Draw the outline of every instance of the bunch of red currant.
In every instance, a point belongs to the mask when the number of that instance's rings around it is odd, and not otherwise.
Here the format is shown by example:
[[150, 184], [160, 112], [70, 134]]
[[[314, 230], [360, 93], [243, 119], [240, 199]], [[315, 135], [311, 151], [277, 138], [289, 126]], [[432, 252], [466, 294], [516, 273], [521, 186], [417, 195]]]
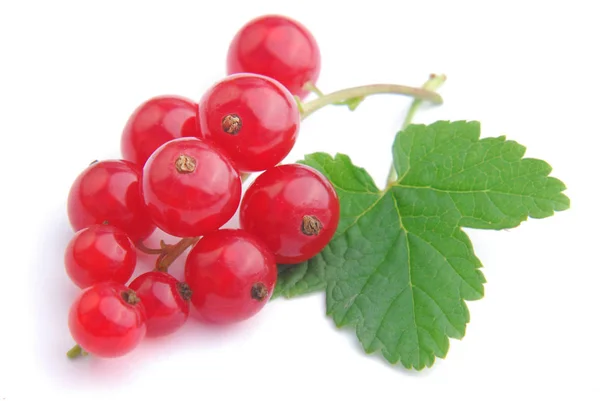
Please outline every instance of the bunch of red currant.
[[[277, 277], [276, 263], [297, 263], [311, 258], [323, 249], [335, 233], [339, 218], [339, 202], [333, 187], [325, 177], [312, 168], [297, 164], [279, 165], [293, 147], [299, 130], [300, 116], [297, 100], [306, 96], [305, 83], [316, 81], [320, 67], [320, 54], [313, 36], [298, 23], [285, 17], [269, 16], [253, 20], [240, 30], [230, 45], [227, 63], [229, 76], [211, 87], [198, 103], [175, 96], [156, 97], [145, 102], [132, 114], [123, 132], [121, 146], [123, 160], [95, 161], [77, 177], [68, 196], [68, 217], [76, 233], [66, 249], [65, 262], [67, 272], [73, 282], [84, 290], [72, 305], [69, 315], [69, 328], [77, 345], [71, 353], [86, 351], [101, 357], [121, 356], [134, 349], [146, 335], [165, 335], [179, 329], [188, 318], [190, 302], [197, 311], [197, 316], [206, 322], [227, 323], [245, 320], [260, 311], [271, 296]], [[127, 285], [136, 267], [137, 249], [157, 255], [156, 268], [139, 276]], [[141, 242], [153, 233], [156, 227], [183, 240], [173, 246], [161, 242], [160, 249], [149, 249]], [[180, 282], [167, 272], [169, 264], [191, 246], [185, 265], [185, 282]], [[248, 189], [242, 199], [242, 178], [253, 172], [262, 172]], [[240, 229], [220, 229], [232, 218], [240, 206]]]

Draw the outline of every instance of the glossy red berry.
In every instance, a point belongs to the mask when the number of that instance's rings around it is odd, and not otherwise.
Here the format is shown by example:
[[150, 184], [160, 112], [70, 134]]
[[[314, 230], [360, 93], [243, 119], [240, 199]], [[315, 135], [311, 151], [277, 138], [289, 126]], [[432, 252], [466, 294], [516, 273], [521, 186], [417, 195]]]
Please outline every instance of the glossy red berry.
[[300, 116], [296, 102], [288, 91], [281, 84], [267, 77], [254, 74], [235, 74], [220, 81], [206, 92], [199, 103], [198, 113], [201, 124], [202, 137], [215, 143], [228, 154], [236, 167], [241, 171], [262, 171], [277, 164], [286, 157], [295, 144], [300, 122]]
[[153, 152], [164, 143], [177, 138], [199, 136], [199, 125], [197, 119], [197, 104], [185, 98], [176, 96], [160, 96], [149, 99], [138, 107], [130, 117], [124, 129], [121, 140], [121, 150], [124, 159], [132, 162], [142, 167]]
[[335, 233], [339, 219], [340, 209], [338, 197], [332, 185], [323, 175], [313, 168], [298, 164], [275, 166], [261, 174], [247, 190], [242, 201], [240, 211], [240, 223], [242, 228], [262, 239], [275, 255], [277, 263], [290, 264], [303, 262], [313, 257], [327, 245]]
[[242, 230], [223, 229], [206, 235], [192, 248], [187, 258], [185, 266], [185, 280], [192, 291], [191, 301], [202, 320], [215, 323], [231, 323], [244, 320], [258, 313], [271, 297], [277, 276], [277, 269], [273, 255], [259, 239]]
[[152, 219], [163, 231], [178, 237], [190, 237], [202, 235], [219, 228], [231, 218], [237, 209], [241, 196], [241, 178], [228, 158], [212, 146], [196, 138], [183, 138], [168, 142], [155, 151], [144, 167], [142, 188], [144, 201]]
[[65, 254], [65, 266], [67, 273], [73, 282], [81, 288], [85, 288], [103, 281], [112, 281], [123, 284], [128, 281], [134, 271], [137, 259], [136, 250], [133, 243], [123, 231], [115, 227], [107, 225], [93, 225], [77, 232], [68, 244]]
[[90, 287], [82, 292], [72, 305], [69, 314], [69, 328], [74, 340], [87, 352], [100, 357], [116, 357], [121, 356], [133, 350], [145, 336], [146, 330], [144, 309], [134, 291], [121, 284], [112, 282], [103, 282]]
[[246, 24], [236, 35], [230, 45], [227, 58], [227, 74], [246, 72], [255, 73], [268, 76], [280, 82], [293, 94], [303, 98], [309, 93], [302, 87], [308, 82], [316, 84], [320, 71], [321, 58], [319, 48], [312, 34], [300, 23], [284, 16], [268, 15], [253, 20]]
[[153, 271], [142, 274], [132, 281], [129, 286], [137, 295], [140, 299], [146, 312], [147, 336], [160, 336], [170, 334], [179, 329], [187, 320], [189, 313], [189, 300], [191, 296], [191, 291], [187, 284], [180, 282], [169, 274], [164, 272]]
[[84, 170], [76, 179], [71, 188], [68, 198], [68, 217], [73, 228], [77, 231], [95, 224], [106, 222], [121, 229], [135, 242], [147, 237], [156, 229], [148, 214], [141, 197], [141, 169], [131, 162], [119, 160], [107, 160], [94, 163]]

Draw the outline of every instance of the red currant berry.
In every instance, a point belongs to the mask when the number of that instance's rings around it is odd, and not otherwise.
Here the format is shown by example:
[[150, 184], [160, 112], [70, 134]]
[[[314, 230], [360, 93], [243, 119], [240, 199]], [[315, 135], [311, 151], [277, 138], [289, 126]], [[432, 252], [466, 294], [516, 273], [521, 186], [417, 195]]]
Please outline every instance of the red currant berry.
[[133, 350], [145, 336], [146, 330], [144, 309], [134, 291], [121, 284], [112, 282], [103, 282], [90, 287], [82, 292], [72, 305], [69, 315], [69, 328], [74, 339], [85, 351], [100, 357], [116, 357], [121, 356]]
[[310, 32], [298, 22], [283, 16], [270, 15], [257, 18], [246, 24], [236, 35], [230, 45], [227, 60], [227, 70], [228, 74], [243, 72], [255, 73], [268, 76], [283, 84], [294, 95], [304, 98], [309, 92], [302, 88], [307, 81], [315, 84], [319, 76], [321, 59], [318, 45]]
[[146, 312], [147, 336], [160, 336], [170, 334], [179, 329], [187, 320], [189, 313], [189, 300], [191, 296], [191, 291], [187, 285], [180, 282], [168, 273], [154, 271], [143, 274], [134, 279], [129, 286], [137, 295], [140, 299]]
[[130, 162], [119, 160], [108, 160], [93, 163], [77, 177], [71, 188], [68, 199], [68, 214], [71, 225], [77, 231], [95, 224], [101, 224], [106, 221], [124, 231], [134, 242], [146, 238], [154, 231], [155, 227], [144, 206], [141, 195], [141, 171], [139, 167]]
[[241, 179], [230, 160], [214, 147], [196, 138], [182, 138], [168, 142], [155, 151], [144, 167], [142, 188], [144, 201], [152, 219], [163, 231], [178, 237], [190, 237], [202, 235], [219, 228], [231, 218], [237, 209], [241, 196]]
[[215, 323], [231, 323], [244, 320], [258, 313], [271, 297], [277, 276], [277, 269], [273, 254], [257, 238], [242, 230], [223, 229], [206, 235], [192, 248], [187, 258], [185, 266], [185, 279], [192, 291], [191, 301], [202, 320]]
[[121, 149], [123, 158], [132, 162], [142, 167], [153, 152], [164, 143], [177, 138], [199, 136], [199, 127], [197, 119], [197, 104], [190, 100], [176, 96], [160, 96], [148, 100], [137, 108], [129, 119], [124, 129], [121, 140]]
[[247, 190], [242, 201], [240, 211], [240, 223], [242, 228], [262, 239], [275, 255], [277, 263], [293, 264], [305, 261], [316, 255], [329, 243], [337, 228], [340, 210], [338, 197], [332, 185], [323, 175], [313, 168], [298, 164], [275, 166], [261, 174]]
[[65, 265], [67, 273], [73, 282], [81, 288], [85, 288], [103, 281], [112, 281], [123, 284], [128, 281], [134, 271], [137, 259], [136, 251], [133, 243], [123, 231], [115, 227], [106, 225], [93, 225], [77, 232], [68, 244], [65, 254]]
[[202, 137], [215, 143], [226, 152], [240, 171], [262, 171], [277, 164], [286, 157], [293, 147], [296, 140], [300, 122], [300, 117], [297, 104], [289, 92], [279, 83], [267, 77], [253, 74], [235, 74], [219, 82], [206, 92], [199, 103], [199, 118], [201, 122]]

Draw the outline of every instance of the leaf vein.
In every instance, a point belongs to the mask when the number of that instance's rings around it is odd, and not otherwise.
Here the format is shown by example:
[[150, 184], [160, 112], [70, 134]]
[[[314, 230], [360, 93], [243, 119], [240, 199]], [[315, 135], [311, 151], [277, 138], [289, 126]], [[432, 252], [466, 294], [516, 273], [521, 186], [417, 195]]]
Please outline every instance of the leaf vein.
[[[436, 300], [428, 293], [422, 288], [416, 285], [412, 287], [417, 289], [427, 296], [436, 306], [442, 314], [446, 319], [449, 324], [458, 332], [460, 333], [462, 332], [462, 328], [458, 327], [451, 321], [449, 317]], [[424, 329], [428, 332], [430, 330]], [[448, 335], [450, 334], [446, 333], [444, 333]]]
[[[367, 276], [365, 281], [358, 292], [356, 293], [351, 302], [346, 305], [348, 305], [343, 315], [339, 321], [345, 321], [346, 317], [350, 310], [355, 304], [356, 301], [363, 292], [364, 290], [371, 281], [374, 276], [379, 273], [379, 270], [387, 260], [389, 255], [393, 249], [393, 247], [389, 247], [381, 261], [376, 265], [371, 273]], [[401, 231], [397, 236], [396, 241], [400, 237]]]
[[[412, 276], [411, 271], [412, 267], [411, 262], [411, 258], [410, 245], [408, 235], [408, 231], [405, 229], [397, 200], [395, 196], [391, 196], [394, 202], [394, 205], [397, 211], [400, 228], [400, 233], [404, 232], [405, 236], [407, 255], [407, 263], [408, 283], [411, 289], [412, 311], [412, 315], [414, 327], [417, 329], [416, 339], [417, 343], [417, 348], [420, 349], [420, 341], [418, 331], [418, 326], [416, 320], [415, 302], [414, 297], [414, 292], [412, 288]], [[417, 356], [417, 366], [420, 366], [420, 354], [418, 351]], [[400, 340], [398, 340], [395, 348], [396, 352], [400, 344]]]
[[[479, 289], [475, 287], [462, 276], [461, 274], [448, 259], [438, 248], [433, 245], [433, 243], [427, 240], [421, 236], [412, 232], [410, 233], [424, 242], [428, 245], [439, 255], [445, 260], [447, 265], [451, 267], [452, 269], [460, 279], [479, 294], [482, 295]], [[459, 258], [468, 261], [468, 259], [463, 257]]]

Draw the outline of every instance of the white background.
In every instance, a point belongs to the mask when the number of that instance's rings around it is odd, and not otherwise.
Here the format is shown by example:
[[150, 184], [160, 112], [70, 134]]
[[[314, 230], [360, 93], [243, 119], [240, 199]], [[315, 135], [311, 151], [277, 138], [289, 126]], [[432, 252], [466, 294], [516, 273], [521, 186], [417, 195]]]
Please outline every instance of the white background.
[[[593, 2], [551, 2], [375, 1], [347, 2], [303, 1], [136, 1], [6, 1], [0, 4], [0, 232], [2, 245], [0, 292], [0, 400], [39, 399], [137, 399], [250, 400], [439, 399], [451, 400], [544, 399], [550, 396], [578, 400], [600, 400], [598, 308], [599, 252], [598, 148], [600, 132], [599, 25]], [[529, 147], [527, 156], [543, 158], [554, 166], [553, 174], [567, 183], [572, 209], [545, 220], [528, 221], [518, 228], [500, 232], [469, 231], [488, 281], [485, 299], [470, 303], [471, 321], [463, 341], [452, 341], [448, 357], [421, 373], [388, 366], [379, 355], [365, 356], [351, 330], [338, 330], [325, 315], [323, 294], [272, 303], [257, 317], [235, 327], [207, 328], [192, 321], [178, 334], [159, 340], [147, 340], [132, 355], [116, 360], [67, 360], [64, 353], [72, 344], [66, 324], [67, 310], [77, 291], [63, 272], [63, 250], [71, 235], [64, 204], [72, 181], [91, 160], [119, 157], [119, 135], [130, 112], [145, 99], [158, 94], [180, 94], [197, 100], [208, 86], [223, 76], [228, 42], [248, 19], [267, 13], [282, 13], [300, 20], [313, 32], [321, 48], [323, 65], [319, 85], [325, 92], [355, 85], [386, 82], [419, 86], [431, 72], [448, 74], [448, 81], [441, 90], [446, 105], [417, 113], [416, 122], [469, 119], [482, 121], [483, 136], [505, 135]], [[346, 152], [383, 184], [390, 160], [390, 144], [410, 100], [383, 95], [366, 100], [355, 113], [334, 106], [320, 111], [303, 123], [301, 137], [289, 161], [311, 151]]]

